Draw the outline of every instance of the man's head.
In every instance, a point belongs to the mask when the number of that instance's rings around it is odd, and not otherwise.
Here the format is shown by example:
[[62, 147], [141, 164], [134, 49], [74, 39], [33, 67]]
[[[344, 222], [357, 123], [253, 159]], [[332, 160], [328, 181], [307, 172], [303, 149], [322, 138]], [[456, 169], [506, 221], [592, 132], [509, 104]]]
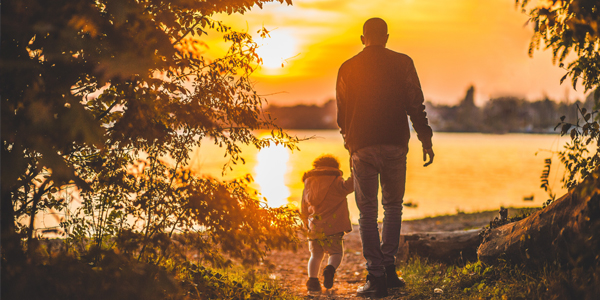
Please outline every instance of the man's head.
[[381, 46], [385, 46], [387, 42], [389, 35], [387, 32], [387, 24], [383, 19], [379, 18], [372, 18], [367, 20], [364, 24], [363, 29], [363, 34], [361, 38], [362, 43], [366, 46], [377, 45]]

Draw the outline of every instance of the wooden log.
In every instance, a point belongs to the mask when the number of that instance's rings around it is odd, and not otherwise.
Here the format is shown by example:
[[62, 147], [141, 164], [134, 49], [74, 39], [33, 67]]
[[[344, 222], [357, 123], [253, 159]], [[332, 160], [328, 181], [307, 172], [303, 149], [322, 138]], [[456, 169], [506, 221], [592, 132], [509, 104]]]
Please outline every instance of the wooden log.
[[512, 263], [541, 266], [548, 263], [569, 264], [577, 254], [573, 252], [596, 251], [600, 249], [584, 249], [580, 246], [574, 247], [575, 244], [583, 245], [600, 221], [600, 198], [597, 178], [596, 181], [589, 181], [581, 187], [571, 191], [542, 210], [536, 212], [524, 219], [491, 230], [483, 240], [477, 251], [479, 259], [486, 264], [495, 264], [502, 261], [507, 261]]
[[483, 229], [471, 229], [473, 230], [462, 231], [440, 232], [432, 232], [418, 233], [402, 236], [404, 241], [406, 241], [405, 246], [401, 251], [405, 253], [417, 255], [435, 261], [450, 263], [472, 261], [477, 260], [477, 249], [480, 243], [479, 232]]

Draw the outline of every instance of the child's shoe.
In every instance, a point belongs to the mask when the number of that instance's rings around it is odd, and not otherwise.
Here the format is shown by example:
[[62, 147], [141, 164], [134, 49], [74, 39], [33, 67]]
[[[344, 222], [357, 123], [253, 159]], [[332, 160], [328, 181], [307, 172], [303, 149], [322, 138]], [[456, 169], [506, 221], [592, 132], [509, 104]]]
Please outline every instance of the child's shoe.
[[321, 286], [318, 278], [310, 277], [307, 281], [306, 283], [307, 289], [310, 292], [321, 292]]
[[324, 279], [324, 284], [323, 282], [324, 287], [328, 289], [332, 288], [334, 280], [335, 271], [335, 267], [334, 267], [331, 265], [327, 265], [324, 269], [323, 273]]

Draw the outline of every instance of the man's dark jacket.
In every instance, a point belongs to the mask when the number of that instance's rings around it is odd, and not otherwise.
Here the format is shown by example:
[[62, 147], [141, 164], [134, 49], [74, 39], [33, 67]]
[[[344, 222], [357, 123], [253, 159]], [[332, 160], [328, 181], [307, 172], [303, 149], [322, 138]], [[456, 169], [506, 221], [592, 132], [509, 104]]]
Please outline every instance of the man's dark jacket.
[[367, 146], [386, 144], [407, 146], [410, 134], [407, 115], [410, 116], [414, 128], [424, 148], [432, 148], [432, 131], [428, 123], [425, 110], [424, 99], [419, 80], [412, 59], [404, 54], [398, 53], [381, 46], [368, 46], [358, 54], [344, 63], [340, 68], [337, 80], [336, 91], [338, 110], [338, 116], [337, 121], [345, 140], [347, 146], [351, 152]]

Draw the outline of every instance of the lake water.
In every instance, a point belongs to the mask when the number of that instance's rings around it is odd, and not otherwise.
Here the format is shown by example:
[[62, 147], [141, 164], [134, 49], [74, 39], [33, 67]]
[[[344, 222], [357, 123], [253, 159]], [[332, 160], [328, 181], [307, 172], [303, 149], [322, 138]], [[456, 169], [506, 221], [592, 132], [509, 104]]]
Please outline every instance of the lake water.
[[[434, 133], [433, 141], [435, 156], [434, 164], [423, 168], [421, 145], [414, 132], [408, 147], [406, 190], [404, 201], [416, 204], [416, 208], [404, 207], [403, 219], [413, 219], [436, 215], [497, 209], [501, 206], [523, 207], [528, 206], [541, 206], [548, 197], [546, 192], [540, 188], [540, 177], [544, 164], [544, 159], [552, 157], [554, 162], [550, 180], [552, 189], [559, 196], [566, 192], [561, 187], [562, 169], [558, 169], [559, 161], [556, 155], [549, 151], [560, 151], [568, 138], [556, 135], [518, 134], [495, 135], [474, 133]], [[202, 174], [226, 180], [250, 174], [256, 179], [251, 186], [265, 196], [272, 207], [287, 204], [299, 206], [303, 187], [301, 180], [302, 174], [311, 168], [313, 159], [322, 154], [329, 153], [339, 158], [344, 176], [349, 174], [349, 156], [343, 145], [342, 138], [337, 130], [312, 130], [308, 131], [289, 131], [293, 135], [303, 138], [313, 137], [299, 144], [300, 151], [292, 152], [282, 147], [272, 147], [259, 151], [249, 146], [242, 147], [246, 164], [239, 164], [222, 176], [223, 164], [227, 161], [223, 157], [224, 151], [207, 140], [202, 147], [193, 152], [191, 163], [192, 168]], [[352, 222], [357, 222], [359, 214], [354, 199], [354, 194], [349, 194], [348, 199]], [[534, 201], [525, 201], [523, 197], [532, 197]], [[383, 214], [380, 207], [380, 219]]]

